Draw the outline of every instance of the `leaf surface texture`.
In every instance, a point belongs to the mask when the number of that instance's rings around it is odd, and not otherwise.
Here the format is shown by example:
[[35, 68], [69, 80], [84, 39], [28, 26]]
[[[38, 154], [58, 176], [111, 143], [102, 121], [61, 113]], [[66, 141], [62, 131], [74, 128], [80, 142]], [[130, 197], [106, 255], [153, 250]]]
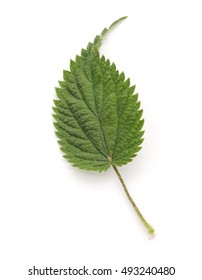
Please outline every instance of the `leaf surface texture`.
[[[65, 158], [75, 166], [82, 169], [102, 171], [107, 169], [112, 165], [119, 166], [126, 164], [134, 158], [141, 147], [143, 133], [142, 129], [143, 125], [142, 112], [137, 94], [135, 94], [135, 86], [130, 86], [130, 80], [125, 78], [124, 72], [119, 73], [114, 63], [112, 63], [102, 55], [100, 55], [99, 50], [103, 37], [108, 30], [105, 28], [100, 36], [96, 36], [93, 43], [89, 43], [86, 49], [82, 49], [81, 54], [76, 57], [75, 61], [70, 60], [70, 71], [63, 71], [63, 76], [64, 80], [59, 82], [60, 87], [55, 89], [58, 99], [54, 101], [55, 105], [53, 109], [54, 111], [56, 134], [59, 139], [59, 144]], [[118, 22], [117, 20], [110, 28]]]

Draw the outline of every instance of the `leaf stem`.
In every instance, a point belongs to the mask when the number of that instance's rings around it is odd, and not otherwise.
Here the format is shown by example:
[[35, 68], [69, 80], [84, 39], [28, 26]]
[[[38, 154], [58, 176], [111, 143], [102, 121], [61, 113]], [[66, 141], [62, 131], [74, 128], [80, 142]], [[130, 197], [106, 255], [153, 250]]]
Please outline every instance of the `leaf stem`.
[[154, 231], [155, 231], [153, 227], [150, 225], [149, 224], [145, 219], [139, 210], [137, 206], [133, 200], [127, 189], [126, 185], [117, 168], [115, 165], [112, 165], [112, 166], [116, 173], [122, 185], [126, 195], [128, 199], [132, 205], [135, 211], [142, 222], [146, 228], [149, 233], [149, 234], [154, 235]]

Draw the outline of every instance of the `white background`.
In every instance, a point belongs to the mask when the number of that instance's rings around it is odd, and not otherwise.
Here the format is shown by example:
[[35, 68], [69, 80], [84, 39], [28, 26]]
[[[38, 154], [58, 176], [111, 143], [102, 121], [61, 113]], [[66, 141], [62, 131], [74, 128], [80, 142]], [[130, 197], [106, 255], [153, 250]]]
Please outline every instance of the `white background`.
[[[45, 277], [28, 276], [26, 271], [34, 265], [40, 268], [48, 266], [59, 268], [71, 266], [78, 268], [85, 265], [91, 268], [109, 268], [121, 270], [124, 266], [175, 266], [176, 276], [142, 276], [141, 279], [202, 279], [201, 262], [202, 238], [201, 240], [202, 186], [201, 169], [202, 147], [202, 41], [201, 37], [202, 17], [201, 1], [158, 0], [148, 1], [89, 1], [40, 0], [30, 1], [12, 1], [6, 0], [0, 2], [0, 118], [1, 125], [0, 150], [0, 217], [0, 278], [4, 280], [11, 279], [49, 279]], [[118, 18], [126, 15], [130, 16], [112, 31], [105, 39], [100, 51], [117, 64], [118, 69], [124, 71], [136, 85], [144, 112], [145, 124], [145, 140], [141, 151], [132, 163], [119, 169], [133, 198], [149, 222], [155, 227], [157, 236], [151, 240], [131, 207], [113, 170], [102, 173], [82, 171], [73, 167], [63, 159], [57, 143], [52, 122], [52, 107], [55, 96], [54, 88], [62, 77], [62, 69], [69, 69], [69, 61], [96, 35]], [[132, 279], [135, 277], [115, 273], [105, 279]], [[51, 276], [51, 279], [67, 279], [68, 277]], [[103, 279], [100, 277], [84, 277], [91, 279]]]

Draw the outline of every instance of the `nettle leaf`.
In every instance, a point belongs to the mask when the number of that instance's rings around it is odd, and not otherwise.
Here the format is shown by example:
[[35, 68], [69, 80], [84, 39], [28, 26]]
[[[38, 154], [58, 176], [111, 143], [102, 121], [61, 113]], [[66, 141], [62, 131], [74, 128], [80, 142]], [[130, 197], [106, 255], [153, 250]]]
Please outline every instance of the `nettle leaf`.
[[[104, 171], [112, 166], [117, 174], [123, 186], [125, 185], [116, 166], [121, 166], [130, 162], [141, 148], [143, 133], [142, 129], [144, 122], [138, 99], [138, 95], [135, 91], [135, 86], [130, 86], [130, 79], [126, 79], [123, 72], [119, 73], [114, 63], [112, 63], [102, 55], [100, 55], [99, 51], [104, 35], [115, 25], [127, 17], [123, 17], [113, 23], [109, 28], [105, 28], [100, 35], [96, 36], [93, 43], [89, 43], [86, 49], [82, 49], [80, 55], [76, 56], [76, 61], [70, 60], [70, 71], [63, 70], [63, 76], [64, 80], [59, 82], [60, 87], [55, 89], [58, 99], [54, 100], [55, 106], [53, 109], [55, 113], [53, 116], [55, 120], [54, 124], [56, 129], [56, 134], [59, 139], [60, 148], [63, 153], [65, 158], [74, 166], [82, 169], [98, 171]], [[154, 233], [153, 229], [144, 219], [143, 221], [150, 233]], [[131, 203], [134, 203], [125, 186], [124, 189]]]

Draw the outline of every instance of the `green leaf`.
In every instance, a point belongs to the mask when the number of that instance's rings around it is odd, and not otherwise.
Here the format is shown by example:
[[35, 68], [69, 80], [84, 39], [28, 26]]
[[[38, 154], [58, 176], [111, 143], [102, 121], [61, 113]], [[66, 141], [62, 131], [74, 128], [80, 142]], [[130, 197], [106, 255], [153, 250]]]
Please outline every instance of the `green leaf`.
[[142, 128], [144, 123], [137, 93], [135, 93], [135, 86], [130, 86], [130, 80], [125, 78], [124, 73], [117, 70], [115, 64], [111, 62], [99, 53], [99, 48], [106, 33], [115, 25], [127, 17], [123, 17], [111, 24], [109, 28], [104, 28], [101, 34], [96, 36], [93, 43], [89, 43], [86, 49], [82, 49], [80, 55], [76, 56], [76, 61], [70, 60], [70, 71], [64, 71], [63, 76], [64, 80], [59, 82], [60, 88], [56, 88], [56, 92], [58, 99], [53, 101], [55, 102], [54, 113], [56, 134], [59, 139], [58, 142], [65, 158], [73, 165], [82, 169], [100, 171], [106, 170], [112, 166], [120, 180], [126, 194], [134, 209], [150, 233], [154, 232], [153, 228], [148, 224], [139, 211], [127, 190], [126, 186], [116, 166], [121, 166], [130, 162], [141, 148], [143, 133]]
[[142, 113], [138, 99], [137, 94], [134, 94], [135, 87], [130, 85], [130, 80], [125, 78], [124, 73], [119, 73], [114, 63], [110, 63], [104, 56], [99, 54], [99, 49], [102, 39], [106, 32], [123, 18], [112, 24], [109, 29], [104, 29], [100, 36], [96, 36], [93, 43], [89, 43], [86, 49], [82, 49], [81, 55], [76, 57], [75, 61], [70, 60], [70, 71], [64, 71], [64, 81], [59, 82], [61, 88], [56, 88], [58, 100], [55, 101], [54, 116], [55, 120], [56, 134], [60, 140], [58, 141], [65, 158], [75, 166], [83, 169], [103, 171], [108, 169], [112, 164], [119, 166], [127, 163], [132, 160], [140, 149], [143, 134], [142, 127], [143, 126]]

